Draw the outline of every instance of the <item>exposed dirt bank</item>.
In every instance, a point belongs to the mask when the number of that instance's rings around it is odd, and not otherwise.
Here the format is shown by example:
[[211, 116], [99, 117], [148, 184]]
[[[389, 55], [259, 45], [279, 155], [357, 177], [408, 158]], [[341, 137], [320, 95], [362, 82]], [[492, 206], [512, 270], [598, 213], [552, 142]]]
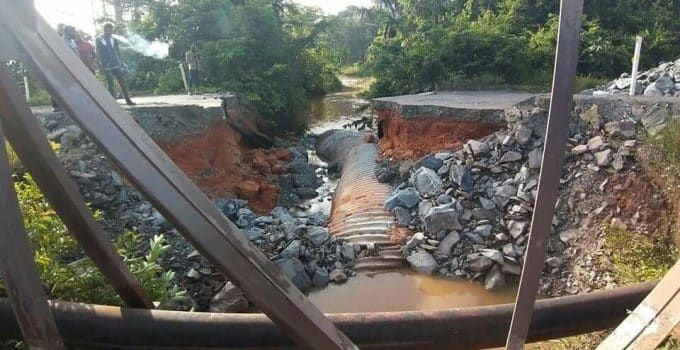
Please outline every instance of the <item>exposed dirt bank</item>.
[[379, 122], [379, 129], [382, 137], [379, 144], [382, 156], [403, 159], [417, 157], [447, 149], [454, 149], [458, 148], [469, 139], [477, 139], [499, 130], [501, 126], [497, 124], [465, 121], [455, 121], [450, 119], [433, 117], [402, 118], [395, 110], [378, 110]]
[[218, 120], [210, 125], [207, 129], [199, 133], [183, 137], [175, 141], [160, 143], [161, 147], [180, 168], [209, 196], [213, 198], [222, 197], [236, 197], [248, 200], [252, 209], [258, 213], [268, 213], [277, 205], [280, 192], [277, 175], [287, 171], [284, 161], [291, 160], [291, 153], [284, 149], [266, 150], [249, 148], [244, 141], [242, 135], [222, 120]]

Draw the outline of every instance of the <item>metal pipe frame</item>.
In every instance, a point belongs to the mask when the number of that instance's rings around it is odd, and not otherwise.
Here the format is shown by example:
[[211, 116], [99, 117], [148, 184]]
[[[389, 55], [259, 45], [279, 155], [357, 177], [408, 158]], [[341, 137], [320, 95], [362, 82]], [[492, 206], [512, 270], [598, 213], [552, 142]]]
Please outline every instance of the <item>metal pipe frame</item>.
[[[6, 290], [11, 302], [9, 306], [16, 316], [18, 325], [25, 341], [32, 349], [63, 349], [63, 343], [51, 311], [48, 307], [46, 294], [41, 283], [39, 272], [35, 264], [26, 229], [23, 221], [17, 196], [12, 181], [2, 125], [0, 123], [0, 273]], [[5, 323], [0, 321], [0, 328], [4, 328]]]
[[127, 267], [99, 223], [94, 218], [82, 197], [78, 188], [62, 166], [51, 148], [47, 139], [16, 84], [8, 68], [0, 63], [0, 121], [7, 131], [6, 137], [26, 168], [34, 178], [40, 189], [64, 223], [86, 253], [111, 284], [121, 298], [128, 306], [142, 308], [154, 308], [152, 301], [146, 294], [141, 285]]
[[526, 252], [510, 330], [507, 337], [506, 350], [519, 350], [523, 348], [532, 317], [532, 312], [538, 291], [540, 278], [544, 265], [546, 250], [551, 231], [555, 205], [558, 196], [565, 146], [567, 141], [577, 67], [581, 27], [581, 18], [584, 0], [561, 0], [559, 25], [550, 108], [542, 158], [542, 165], [539, 177], [537, 193]]
[[[297, 348], [288, 336], [263, 314], [224, 314], [132, 309], [62, 302], [57, 301], [50, 304], [65, 343], [73, 346], [106, 349], [292, 349]], [[431, 311], [342, 314], [326, 315], [333, 323], [363, 349], [433, 349], [462, 350], [503, 346], [511, 320], [513, 304]], [[539, 300], [536, 304], [528, 339], [533, 342], [592, 332], [616, 326], [655, 286], [655, 282], [573, 296]], [[0, 338], [19, 337], [20, 332], [7, 302], [0, 302]]]
[[11, 41], [0, 44], [18, 48], [52, 95], [89, 135], [111, 162], [115, 164], [134, 185], [192, 244], [201, 253], [214, 264], [216, 268], [244, 291], [254, 303], [303, 348], [318, 349], [358, 349], [355, 345], [307, 299], [281, 271], [240, 233], [238, 228], [226, 218], [202, 192], [118, 104], [41, 16], [21, 18], [23, 2], [0, 0], [3, 9], [0, 13], [0, 31], [8, 32]]

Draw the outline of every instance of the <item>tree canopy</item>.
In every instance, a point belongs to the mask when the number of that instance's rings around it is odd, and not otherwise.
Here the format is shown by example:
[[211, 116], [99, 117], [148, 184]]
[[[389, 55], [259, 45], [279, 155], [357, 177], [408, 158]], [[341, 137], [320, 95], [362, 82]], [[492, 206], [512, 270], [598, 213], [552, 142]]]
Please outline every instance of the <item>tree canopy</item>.
[[302, 114], [308, 99], [338, 89], [340, 84], [336, 77], [339, 65], [339, 59], [330, 44], [330, 37], [326, 29], [331, 24], [319, 10], [299, 6], [285, 0], [106, 0], [116, 2], [121, 6], [116, 17], [122, 20], [120, 27], [151, 40], [161, 40], [171, 43], [169, 58], [162, 62], [130, 52], [126, 53], [133, 76], [132, 87], [141, 90], [153, 89], [157, 92], [173, 92], [182, 90], [182, 82], [177, 63], [184, 61], [184, 54], [192, 44], [197, 45], [203, 61], [202, 67], [205, 83], [214, 90], [240, 92], [265, 116], [275, 121], [284, 129], [294, 129], [300, 126], [296, 118]]
[[[557, 27], [558, 0], [382, 0], [380, 10], [387, 18], [369, 49], [365, 67], [377, 80], [372, 89], [373, 96], [417, 92], [437, 88], [453, 86], [461, 82], [476, 80], [493, 83], [512, 84], [545, 84], [549, 81], [553, 64]], [[680, 26], [680, 0], [598, 0], [585, 2], [579, 70], [580, 74], [598, 77], [613, 77], [629, 69], [635, 35], [642, 35], [645, 39], [642, 66], [651, 66], [664, 59], [674, 59], [680, 56], [678, 33]]]

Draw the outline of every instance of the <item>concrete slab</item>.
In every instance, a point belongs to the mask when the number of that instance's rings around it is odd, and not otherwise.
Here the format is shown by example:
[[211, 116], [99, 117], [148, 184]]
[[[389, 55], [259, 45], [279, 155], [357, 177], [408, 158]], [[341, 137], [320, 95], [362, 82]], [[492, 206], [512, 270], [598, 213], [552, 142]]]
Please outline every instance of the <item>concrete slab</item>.
[[[133, 101], [138, 105], [132, 106], [125, 105], [123, 100], [117, 100], [120, 104], [149, 135], [158, 141], [170, 140], [180, 136], [190, 134], [201, 131], [213, 122], [223, 117], [224, 112], [221, 106], [222, 102], [221, 95], [212, 94], [204, 95], [174, 95], [133, 97]], [[33, 112], [39, 119], [43, 126], [50, 125], [51, 129], [60, 128], [74, 123], [65, 112], [52, 112], [52, 107], [34, 107]], [[224, 95], [227, 99], [227, 104], [231, 107], [238, 105], [238, 98], [234, 95]]]
[[444, 91], [439, 92], [378, 98], [371, 101], [371, 106], [381, 114], [391, 111], [395, 112], [401, 117], [406, 119], [423, 117], [452, 118], [461, 121], [496, 123], [503, 123], [503, 111], [513, 106], [534, 98], [534, 94], [512, 91]]
[[442, 91], [444, 92], [427, 93], [412, 95], [406, 95], [373, 99], [372, 103], [379, 105], [399, 104], [405, 106], [434, 106], [467, 109], [506, 109], [529, 99], [535, 96], [534, 94], [512, 91]]
[[[185, 95], [170, 95], [150, 96], [132, 97], [132, 99], [137, 105], [137, 107], [155, 107], [172, 105], [170, 106], [196, 106], [204, 108], [219, 107], [221, 106], [221, 101], [220, 96], [235, 97], [234, 95], [224, 94], [226, 95], [209, 94], [195, 95]], [[118, 102], [122, 104], [124, 108], [136, 107], [134, 106], [125, 106], [123, 100], [118, 100]]]

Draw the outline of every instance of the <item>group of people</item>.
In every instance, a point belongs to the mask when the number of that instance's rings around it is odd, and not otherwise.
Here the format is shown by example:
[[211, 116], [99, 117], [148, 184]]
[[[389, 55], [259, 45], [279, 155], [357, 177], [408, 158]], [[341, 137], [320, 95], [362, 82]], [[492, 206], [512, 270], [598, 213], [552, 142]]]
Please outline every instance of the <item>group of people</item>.
[[[95, 47], [91, 44], [88, 36], [77, 31], [75, 27], [68, 25], [60, 24], [57, 29], [59, 34], [70, 48], [77, 54], [88, 69], [95, 75], [97, 62], [98, 60], [100, 72], [106, 77], [109, 92], [116, 98], [114, 79], [116, 79], [126, 103], [131, 106], [136, 104], [131, 100], [125, 78], [125, 67], [121, 56], [120, 41], [113, 36], [114, 26], [111, 22], [103, 25], [103, 34], [95, 39]], [[195, 45], [191, 45], [190, 49], [186, 52], [185, 59], [188, 70], [188, 93], [192, 94], [197, 92], [200, 80], [201, 57]], [[55, 100], [51, 100], [55, 111], [62, 110]]]
[[[89, 38], [79, 32], [73, 26], [60, 24], [57, 29], [59, 34], [70, 48], [76, 53], [87, 68], [95, 75], [96, 69], [96, 62], [98, 58], [100, 71], [106, 77], [109, 92], [116, 98], [114, 78], [118, 81], [119, 86], [127, 105], [135, 105], [135, 103], [131, 100], [125, 79], [125, 70], [121, 56], [120, 43], [113, 35], [114, 27], [112, 23], [106, 23], [103, 28], [104, 30], [103, 34], [95, 39], [95, 47], [90, 43]], [[52, 102], [55, 112], [62, 109], [53, 99]]]

